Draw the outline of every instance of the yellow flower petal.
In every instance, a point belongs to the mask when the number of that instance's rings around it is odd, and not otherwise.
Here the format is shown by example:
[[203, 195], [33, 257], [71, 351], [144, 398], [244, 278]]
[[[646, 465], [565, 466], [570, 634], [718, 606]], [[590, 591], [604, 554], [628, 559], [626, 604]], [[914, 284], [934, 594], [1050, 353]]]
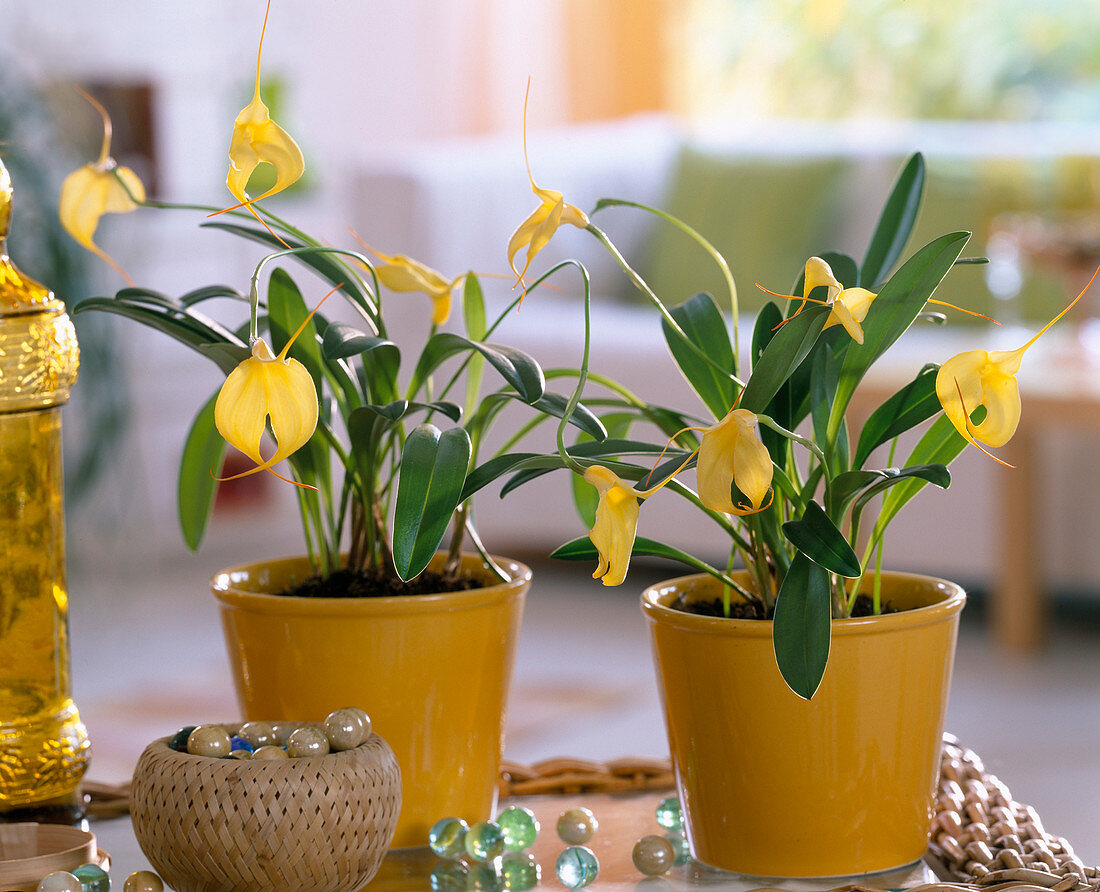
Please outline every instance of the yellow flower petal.
[[[1020, 369], [1024, 348], [1012, 351], [995, 351], [975, 350], [961, 353], [944, 362], [937, 375], [936, 384], [937, 395], [946, 415], [961, 435], [974, 445], [980, 442], [993, 447], [1003, 446], [1014, 434], [1020, 420], [1022, 409], [1016, 375]], [[986, 416], [981, 423], [976, 425], [970, 421], [970, 416], [980, 406], [985, 406]]]
[[[516, 285], [522, 284], [523, 278], [533, 259], [546, 245], [560, 226], [566, 223], [584, 229], [589, 223], [587, 216], [576, 206], [566, 203], [561, 192], [539, 187], [533, 178], [528, 157], [526, 133], [527, 101], [525, 96], [523, 130], [524, 158], [532, 191], [540, 201], [540, 205], [517, 228], [509, 239], [507, 251], [509, 265], [517, 279]], [[528, 249], [523, 270], [517, 270], [514, 261], [515, 256], [525, 245]]]
[[584, 479], [598, 489], [599, 502], [593, 527], [588, 536], [599, 553], [598, 566], [592, 577], [601, 579], [603, 585], [612, 586], [621, 584], [626, 576], [637, 527], [639, 512], [638, 493], [610, 470], [594, 464], [585, 471]]
[[110, 154], [111, 122], [105, 108], [93, 97], [81, 90], [85, 98], [96, 108], [103, 120], [104, 136], [100, 157], [95, 163], [85, 165], [68, 175], [62, 184], [58, 207], [59, 219], [63, 227], [78, 243], [104, 260], [132, 286], [134, 281], [123, 268], [94, 242], [94, 236], [103, 215], [109, 213], [127, 213], [139, 207], [135, 201], [145, 201], [146, 193], [142, 182], [130, 168], [118, 166]]
[[[263, 470], [267, 470], [293, 453], [310, 439], [316, 427], [318, 415], [318, 403], [314, 382], [302, 364], [293, 359], [275, 357], [262, 338], [253, 345], [252, 356], [242, 362], [231, 372], [219, 393], [215, 406], [215, 423], [220, 433], [228, 442], [257, 463], [256, 467], [236, 476], [245, 476]], [[276, 452], [267, 460], [262, 460], [259, 445], [269, 418], [277, 445]]]
[[[301, 150], [291, 136], [270, 118], [269, 110], [259, 97], [257, 81], [257, 91], [249, 105], [242, 109], [235, 119], [229, 152], [230, 166], [226, 186], [242, 205], [261, 200], [283, 190], [299, 179], [304, 171], [304, 160]], [[258, 165], [264, 162], [272, 164], [276, 172], [276, 182], [265, 192], [250, 200], [246, 191], [247, 183]]]
[[[774, 470], [769, 453], [756, 432], [757, 418], [752, 412], [742, 409], [733, 409], [718, 423], [703, 431], [697, 462], [697, 475], [699, 496], [705, 506], [716, 511], [743, 516], [761, 510], [771, 485]], [[734, 504], [732, 497], [733, 485], [749, 500], [749, 504]]]
[[[250, 103], [240, 111], [234, 122], [229, 152], [230, 167], [227, 179], [227, 187], [240, 203], [237, 207], [246, 206], [260, 222], [267, 226], [250, 205], [283, 190], [299, 179], [304, 171], [304, 160], [301, 150], [291, 136], [271, 119], [268, 107], [260, 98], [260, 77], [263, 42], [271, 4], [268, 0], [257, 55], [254, 95]], [[276, 181], [272, 187], [255, 198], [249, 198], [246, 191], [247, 183], [258, 164], [267, 162], [276, 170]]]
[[861, 324], [865, 318], [872, 302], [877, 295], [864, 288], [848, 288], [840, 291], [832, 300], [832, 310], [826, 322], [824, 329], [840, 323], [858, 344], [863, 344], [864, 336]]
[[829, 264], [820, 257], [814, 256], [807, 260], [804, 271], [804, 282], [803, 297], [808, 298], [814, 288], [824, 286], [828, 289], [827, 300], [831, 301], [843, 288], [834, 275]]
[[419, 292], [428, 295], [433, 301], [432, 322], [437, 325], [443, 325], [450, 316], [452, 292], [465, 281], [465, 274], [450, 280], [445, 279], [440, 273], [415, 260], [404, 255], [386, 255], [364, 244], [364, 246], [384, 262], [374, 269], [381, 283], [391, 290], [398, 292]]

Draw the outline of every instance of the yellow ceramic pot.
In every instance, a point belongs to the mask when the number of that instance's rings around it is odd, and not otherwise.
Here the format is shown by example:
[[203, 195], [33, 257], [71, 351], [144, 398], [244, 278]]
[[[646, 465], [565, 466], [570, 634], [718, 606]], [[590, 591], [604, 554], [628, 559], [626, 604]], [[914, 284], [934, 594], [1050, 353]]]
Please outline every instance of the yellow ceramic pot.
[[882, 616], [833, 621], [830, 658], [820, 688], [810, 702], [797, 697], [782, 681], [773, 652], [771, 622], [706, 617], [675, 610], [668, 605], [684, 592], [690, 601], [720, 597], [720, 585], [710, 576], [683, 576], [645, 591], [641, 603], [649, 626], [678, 788], [693, 856], [704, 864], [755, 876], [828, 877], [889, 870], [917, 861], [926, 850], [938, 774], [943, 725], [959, 617], [966, 596], [958, 585], [910, 574], [884, 574], [883, 598], [901, 611]]
[[471, 822], [490, 818], [495, 807], [507, 693], [531, 570], [515, 561], [498, 561], [512, 581], [498, 584], [477, 557], [466, 556], [462, 571], [486, 583], [484, 588], [445, 594], [370, 598], [301, 598], [272, 594], [311, 574], [305, 557], [239, 566], [216, 574], [212, 584], [220, 609], [239, 701], [246, 718], [271, 720], [288, 717], [317, 721], [341, 706], [360, 706], [371, 715], [374, 730], [387, 741], [397, 757], [402, 776], [402, 806], [393, 847], [424, 846], [432, 823], [445, 816], [459, 816]]

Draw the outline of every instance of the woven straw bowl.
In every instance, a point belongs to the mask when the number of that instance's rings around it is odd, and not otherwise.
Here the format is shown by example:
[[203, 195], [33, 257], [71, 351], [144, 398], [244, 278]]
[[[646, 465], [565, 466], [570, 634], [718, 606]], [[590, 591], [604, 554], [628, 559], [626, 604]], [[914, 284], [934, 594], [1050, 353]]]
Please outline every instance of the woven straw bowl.
[[131, 787], [131, 811], [136, 839], [155, 870], [178, 892], [254, 892], [259, 889], [293, 889], [302, 892], [350, 892], [364, 886], [375, 874], [392, 840], [400, 807], [400, 773], [393, 753], [384, 739], [373, 733], [364, 744], [354, 749], [324, 756], [264, 761], [221, 759], [190, 755], [171, 750], [166, 737], [149, 744], [138, 761]]

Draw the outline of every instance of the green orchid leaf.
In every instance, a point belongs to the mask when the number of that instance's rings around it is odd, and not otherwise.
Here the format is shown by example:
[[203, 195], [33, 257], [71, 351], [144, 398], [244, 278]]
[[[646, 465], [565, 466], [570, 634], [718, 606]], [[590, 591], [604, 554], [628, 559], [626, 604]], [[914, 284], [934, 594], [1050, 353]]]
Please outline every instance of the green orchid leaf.
[[793, 692], [805, 699], [811, 699], [819, 686], [827, 664], [830, 647], [830, 596], [828, 572], [820, 565], [800, 553], [793, 560], [778, 593], [772, 626], [774, 652], [783, 679]]
[[809, 501], [800, 520], [783, 523], [782, 528], [788, 540], [808, 558], [828, 570], [841, 576], [855, 578], [861, 575], [862, 570], [858, 557], [843, 535], [826, 513], [815, 501]]
[[430, 403], [411, 402], [407, 405], [410, 410], [415, 409], [431, 412], [439, 412], [457, 424], [461, 420], [462, 414], [462, 407], [455, 403], [448, 401], [435, 401]]
[[[468, 273], [463, 286], [463, 314], [467, 337], [474, 341], [481, 341], [487, 336], [487, 320], [483, 293], [476, 275]], [[483, 375], [484, 357], [479, 355], [471, 357], [466, 370], [466, 405], [470, 407], [476, 406], [480, 392]]]
[[[699, 570], [701, 561], [680, 549], [662, 542], [639, 536], [635, 539], [631, 552], [634, 557], [645, 556], [662, 558], [678, 562]], [[588, 537], [579, 537], [560, 546], [548, 556], [554, 559], [576, 562], [589, 562], [598, 560], [598, 551]]]
[[430, 375], [448, 358], [464, 351], [475, 351], [483, 356], [517, 392], [523, 401], [530, 404], [539, 399], [545, 391], [545, 379], [541, 368], [535, 360], [527, 354], [514, 348], [472, 341], [452, 333], [444, 332], [433, 335], [425, 346], [410, 383], [410, 393], [417, 393], [424, 385]]
[[858, 284], [872, 291], [899, 259], [907, 244], [919, 213], [925, 180], [925, 166], [922, 154], [916, 153], [908, 161], [900, 173], [883, 210], [863, 261]]
[[198, 351], [212, 359], [227, 376], [242, 362], [251, 356], [251, 351], [246, 347], [233, 344], [219, 342], [198, 345]]
[[923, 367], [912, 381], [888, 399], [872, 413], [863, 427], [853, 463], [856, 468], [861, 468], [874, 450], [936, 414], [941, 408], [935, 389], [938, 366], [931, 364]]
[[[591, 410], [582, 403], [577, 403], [569, 420], [571, 425], [598, 441], [607, 440], [608, 434], [601, 421]], [[552, 417], [562, 418], [568, 405], [569, 398], [563, 395], [547, 391], [537, 400], [530, 404], [534, 408]]]
[[[301, 293], [289, 273], [280, 267], [272, 272], [268, 286], [268, 322], [271, 334], [273, 352], [279, 355], [296, 330], [310, 314]], [[324, 378], [323, 360], [315, 317], [310, 320], [291, 346], [288, 355], [302, 363], [313, 380], [319, 396]]]
[[832, 424], [843, 416], [854, 392], [864, 375], [877, 359], [904, 334], [950, 269], [970, 237], [970, 232], [955, 232], [937, 238], [916, 253], [893, 275], [873, 302], [862, 324], [864, 343], [846, 352], [832, 409]]
[[864, 505], [880, 492], [904, 482], [930, 483], [942, 489], [947, 489], [951, 481], [949, 469], [942, 463], [907, 466], [901, 469], [887, 469], [882, 472], [884, 479], [876, 482], [869, 486], [859, 494], [854, 507], [856, 511], [861, 511]]
[[783, 320], [783, 313], [774, 301], [768, 301], [758, 313], [755, 321], [751, 345], [753, 365], [758, 361], [768, 344], [776, 333]]
[[[709, 294], [701, 293], [692, 297], [683, 304], [671, 310], [671, 314], [691, 343], [717, 366], [736, 375], [736, 362], [725, 321], [715, 301]], [[686, 344], [680, 335], [674, 331], [666, 320], [662, 318], [662, 328], [668, 348], [686, 380], [714, 416], [719, 419], [725, 416], [736, 399], [736, 386], [728, 376], [724, 376], [710, 363], [706, 362]]]
[[214, 409], [217, 398], [216, 392], [198, 412], [185, 441], [178, 479], [178, 509], [181, 528], [186, 545], [194, 552], [201, 544], [212, 512], [218, 484], [214, 477], [220, 473], [227, 444], [218, 431], [214, 419]]
[[825, 510], [830, 517], [840, 517], [846, 507], [857, 495], [868, 487], [888, 477], [886, 472], [879, 470], [852, 470], [835, 475], [825, 490]]
[[248, 303], [248, 297], [229, 286], [223, 285], [213, 285], [198, 288], [181, 296], [178, 300], [182, 306], [187, 307], [212, 299], [221, 298], [227, 298], [241, 302]]
[[[936, 464], [947, 466], [965, 449], [967, 442], [945, 415], [940, 415], [918, 442], [906, 462], [907, 466]], [[893, 487], [883, 500], [880, 512], [879, 523], [884, 526], [889, 523], [902, 507], [917, 494], [927, 481], [915, 478]]]
[[417, 576], [425, 569], [441, 543], [460, 500], [472, 450], [470, 438], [464, 428], [456, 427], [442, 432], [433, 425], [426, 423], [419, 426], [407, 436], [403, 449], [394, 516], [393, 553], [395, 566], [401, 579], [407, 581]]
[[119, 302], [110, 298], [88, 298], [78, 304], [73, 315], [92, 310], [104, 311], [136, 321], [165, 334], [208, 357], [227, 373], [233, 368], [224, 368], [225, 356], [213, 352], [203, 353], [202, 348], [209, 344], [230, 343], [241, 345], [240, 340], [227, 331], [228, 337], [224, 337], [214, 330], [206, 327], [189, 318], [181, 319], [147, 307], [141, 307]]
[[[373, 325], [378, 313], [373, 295], [359, 276], [351, 267], [337, 259], [339, 255], [315, 253], [293, 255], [298, 261], [314, 270], [333, 287], [339, 287], [359, 313]], [[278, 237], [266, 230], [221, 222], [208, 222], [200, 225], [205, 228], [219, 229], [267, 246], [273, 251], [307, 247], [313, 248], [318, 246], [308, 245], [289, 236]]]
[[807, 355], [821, 333], [830, 311], [827, 306], [810, 306], [801, 313], [783, 324], [769, 341], [753, 368], [751, 376], [741, 396], [740, 407], [756, 413], [762, 413], [785, 382]]
[[[809, 402], [815, 441], [819, 444], [825, 443], [831, 403], [838, 383], [840, 364], [830, 345], [822, 342], [819, 347], [813, 351], [807, 361], [812, 360], [812, 371], [808, 379]], [[787, 419], [793, 424], [795, 419]], [[805, 361], [800, 368], [806, 365]]]
[[401, 356], [399, 347], [391, 341], [361, 331], [353, 326], [342, 323], [331, 323], [323, 330], [322, 349], [326, 357], [332, 362], [357, 356], [361, 358], [363, 371], [372, 399], [377, 402], [389, 402], [398, 398], [397, 378]]

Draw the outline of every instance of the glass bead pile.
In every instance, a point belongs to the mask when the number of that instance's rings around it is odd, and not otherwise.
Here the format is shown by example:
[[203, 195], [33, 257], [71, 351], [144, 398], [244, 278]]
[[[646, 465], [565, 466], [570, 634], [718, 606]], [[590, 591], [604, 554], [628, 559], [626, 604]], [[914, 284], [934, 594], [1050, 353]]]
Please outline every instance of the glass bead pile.
[[366, 712], [357, 708], [343, 708], [331, 712], [322, 723], [303, 723], [250, 721], [239, 725], [226, 725], [211, 723], [181, 728], [169, 741], [169, 747], [176, 751], [198, 756], [252, 760], [282, 759], [318, 756], [354, 749], [364, 743], [371, 735], [371, 721]]
[[[36, 892], [109, 892], [111, 885], [109, 874], [98, 865], [89, 863], [80, 866], [71, 872], [65, 871], [56, 871], [47, 875], [37, 884]], [[164, 892], [164, 885], [159, 876], [151, 871], [142, 870], [130, 874], [124, 882], [121, 892]]]
[[555, 873], [558, 879], [566, 888], [573, 889], [583, 888], [591, 884], [598, 877], [599, 865], [596, 856], [589, 848], [581, 845], [573, 845], [560, 852], [555, 864]]

